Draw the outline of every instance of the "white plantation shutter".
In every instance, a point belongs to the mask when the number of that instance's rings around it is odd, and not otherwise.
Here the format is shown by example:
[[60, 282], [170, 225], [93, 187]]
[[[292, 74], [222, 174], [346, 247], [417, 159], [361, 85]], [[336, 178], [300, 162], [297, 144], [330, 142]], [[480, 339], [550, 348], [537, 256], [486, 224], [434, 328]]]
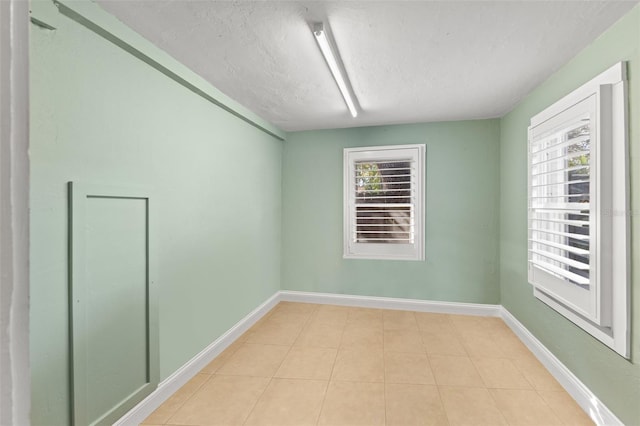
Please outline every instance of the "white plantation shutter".
[[412, 159], [392, 161], [370, 161], [356, 162], [355, 167], [354, 183], [356, 188], [355, 195], [355, 208], [351, 219], [354, 223], [352, 237], [356, 242], [387, 243], [414, 243], [414, 216], [415, 190], [412, 186], [415, 179], [415, 165]]
[[590, 219], [592, 218], [590, 206], [591, 144], [591, 132], [592, 124], [588, 113], [548, 134], [533, 140], [530, 145], [531, 163], [530, 167], [531, 179], [530, 226], [530, 261], [535, 267], [540, 268], [572, 284], [581, 286], [588, 290], [590, 283]]
[[532, 117], [528, 131], [528, 279], [533, 288], [534, 296], [624, 357], [629, 357], [629, 236], [627, 112], [626, 64], [619, 62]]
[[608, 170], [600, 166], [604, 154], [601, 150], [597, 109], [598, 96], [594, 94], [547, 120], [531, 128], [529, 132], [529, 280], [536, 288], [568, 308], [602, 327], [610, 324], [610, 310], [602, 300], [609, 298], [610, 283], [607, 273], [609, 261], [599, 256], [599, 244], [606, 244], [611, 232], [610, 224], [599, 213], [608, 207], [607, 194], [598, 191], [600, 179]]
[[419, 260], [423, 258], [422, 250], [423, 172], [424, 145], [345, 149], [345, 257], [402, 259]]

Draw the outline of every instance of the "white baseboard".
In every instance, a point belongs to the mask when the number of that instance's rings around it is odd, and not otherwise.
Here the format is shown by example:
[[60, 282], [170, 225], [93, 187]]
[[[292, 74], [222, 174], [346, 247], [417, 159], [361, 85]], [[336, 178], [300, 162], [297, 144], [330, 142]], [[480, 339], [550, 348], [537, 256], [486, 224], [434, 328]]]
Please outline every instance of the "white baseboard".
[[498, 305], [446, 302], [380, 297], [289, 291], [283, 290], [277, 292], [184, 365], [160, 383], [157, 389], [114, 424], [118, 426], [138, 425], [174, 393], [276, 305], [279, 301], [285, 301], [359, 307], [468, 315], [501, 317], [511, 329], [592, 419], [597, 425], [618, 426], [623, 424], [591, 391], [505, 308]]
[[158, 385], [157, 389], [116, 422], [113, 426], [137, 426], [181, 387], [192, 378], [203, 368], [275, 306], [279, 300], [279, 292], [276, 293], [238, 322], [226, 332], [177, 370]]
[[586, 386], [527, 329], [506, 309], [502, 306], [500, 316], [511, 329], [547, 369], [552, 375], [576, 401], [581, 407], [591, 418], [596, 424], [601, 425], [613, 426], [624, 425]]
[[395, 298], [350, 295], [340, 294], [318, 293], [281, 290], [279, 293], [281, 301], [286, 301], [312, 303], [340, 305], [343, 306], [362, 307], [383, 309], [406, 310], [422, 312], [444, 313], [465, 315], [488, 316], [500, 317], [501, 305], [448, 302]]
[[348, 294], [314, 293], [299, 291], [280, 290], [280, 300], [290, 302], [318, 303], [328, 305], [352, 306], [362, 308], [394, 309], [401, 311], [432, 312], [446, 314], [471, 315], [490, 317], [499, 317], [502, 306], [498, 305], [487, 305], [476, 303], [441, 302], [437, 301], [412, 299], [402, 299], [390, 297], [356, 296]]

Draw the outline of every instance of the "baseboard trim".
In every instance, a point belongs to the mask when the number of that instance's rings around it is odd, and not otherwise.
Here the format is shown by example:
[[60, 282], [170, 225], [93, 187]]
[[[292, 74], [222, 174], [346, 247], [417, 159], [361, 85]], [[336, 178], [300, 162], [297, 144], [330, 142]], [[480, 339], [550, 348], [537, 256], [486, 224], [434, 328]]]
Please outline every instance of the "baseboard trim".
[[596, 424], [601, 425], [613, 426], [624, 425], [590, 390], [587, 386], [583, 383], [519, 321], [505, 308], [501, 307], [500, 316], [511, 329], [519, 338], [532, 352], [536, 357], [547, 369], [590, 417]]
[[224, 350], [275, 306], [280, 300], [279, 292], [276, 293], [238, 322], [226, 332], [168, 377], [159, 384], [157, 389], [116, 422], [113, 426], [137, 426], [164, 402]]
[[500, 317], [501, 305], [465, 303], [435, 301], [382, 297], [364, 296], [340, 294], [320, 293], [280, 290], [280, 301], [328, 304], [345, 306], [415, 311], [422, 312], [444, 313], [465, 315], [488, 316]]
[[277, 292], [237, 323], [230, 329], [159, 384], [157, 389], [113, 425], [122, 426], [138, 425], [174, 393], [276, 305], [279, 301], [285, 301], [359, 307], [468, 315], [501, 317], [516, 335], [522, 341], [591, 418], [598, 425], [624, 426], [622, 422], [559, 360], [503, 306], [499, 305], [447, 302], [380, 297], [281, 290]]

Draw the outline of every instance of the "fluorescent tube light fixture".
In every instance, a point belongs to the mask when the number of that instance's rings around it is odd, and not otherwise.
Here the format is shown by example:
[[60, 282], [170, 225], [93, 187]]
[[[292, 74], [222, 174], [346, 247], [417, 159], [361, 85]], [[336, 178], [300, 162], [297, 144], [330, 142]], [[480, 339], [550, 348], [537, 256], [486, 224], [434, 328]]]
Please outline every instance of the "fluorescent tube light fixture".
[[358, 113], [353, 96], [350, 90], [350, 86], [343, 68], [341, 66], [336, 53], [333, 48], [323, 24], [321, 23], [316, 23], [313, 27], [313, 33], [329, 68], [335, 80], [347, 106], [351, 114], [354, 118], [357, 117]]

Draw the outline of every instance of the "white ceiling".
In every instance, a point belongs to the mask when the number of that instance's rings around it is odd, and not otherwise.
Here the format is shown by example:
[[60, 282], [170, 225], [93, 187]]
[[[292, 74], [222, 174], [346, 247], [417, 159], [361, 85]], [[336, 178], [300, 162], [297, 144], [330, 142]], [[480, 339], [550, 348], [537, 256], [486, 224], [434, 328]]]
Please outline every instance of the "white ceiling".
[[[632, 8], [638, 1], [331, 1], [288, 1], [98, 0], [102, 7], [210, 82], [218, 89], [272, 123], [287, 131], [417, 122], [442, 121], [498, 117], [509, 111], [528, 93]], [[358, 118], [351, 117], [311, 33], [310, 23], [325, 21], [330, 27], [361, 109]]]

